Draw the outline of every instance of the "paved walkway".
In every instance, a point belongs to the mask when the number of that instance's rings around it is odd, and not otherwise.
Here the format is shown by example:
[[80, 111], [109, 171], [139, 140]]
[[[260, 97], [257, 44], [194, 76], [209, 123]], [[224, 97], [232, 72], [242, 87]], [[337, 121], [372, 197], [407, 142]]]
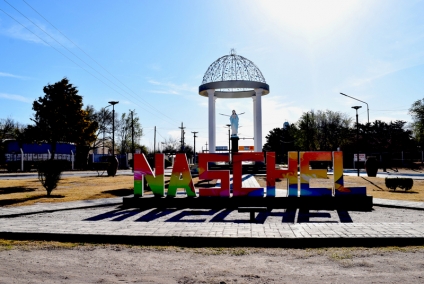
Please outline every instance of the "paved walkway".
[[[8, 208], [0, 208], [0, 237], [16, 239], [38, 239], [86, 242], [97, 242], [188, 245], [201, 246], [224, 246], [235, 245], [258, 246], [357, 246], [400, 245], [424, 245], [424, 221], [404, 223], [382, 222], [370, 223], [358, 222], [327, 222], [323, 221], [299, 223], [281, 221], [269, 222], [249, 223], [248, 214], [238, 213], [235, 218], [226, 218], [230, 212], [205, 211], [193, 210], [191, 214], [171, 211], [178, 215], [169, 219], [169, 212], [157, 210], [143, 212], [137, 209], [121, 209], [122, 197], [61, 203], [40, 204]], [[374, 199], [374, 205], [401, 208], [424, 210], [424, 202], [397, 201], [380, 199]], [[101, 213], [89, 218], [65, 218], [71, 214], [76, 214], [85, 210], [96, 210]], [[205, 222], [200, 215], [210, 215], [208, 218], [218, 219], [214, 216], [222, 215], [218, 220]], [[257, 181], [252, 177], [245, 177], [243, 182], [247, 182], [252, 186]], [[283, 211], [269, 214], [287, 217], [292, 213]], [[130, 218], [138, 214], [144, 215], [136, 220]], [[199, 215], [192, 220], [183, 218], [189, 216]], [[147, 215], [155, 217], [147, 220]], [[372, 219], [372, 212], [362, 214], [369, 214]], [[336, 212], [340, 215], [347, 212]]]

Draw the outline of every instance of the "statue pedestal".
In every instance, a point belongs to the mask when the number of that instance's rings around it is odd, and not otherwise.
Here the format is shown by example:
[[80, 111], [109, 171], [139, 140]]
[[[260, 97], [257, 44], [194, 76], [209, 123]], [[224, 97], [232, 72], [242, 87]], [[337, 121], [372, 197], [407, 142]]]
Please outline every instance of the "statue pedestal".
[[231, 153], [237, 153], [238, 151], [238, 142], [239, 138], [237, 137], [233, 137], [229, 138], [231, 139]]

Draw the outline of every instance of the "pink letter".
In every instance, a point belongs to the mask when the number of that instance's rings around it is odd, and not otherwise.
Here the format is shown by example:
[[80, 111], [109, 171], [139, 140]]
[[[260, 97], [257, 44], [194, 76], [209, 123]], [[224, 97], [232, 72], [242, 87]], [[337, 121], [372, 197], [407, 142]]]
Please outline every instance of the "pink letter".
[[262, 152], [253, 152], [251, 153], [234, 153], [233, 156], [233, 197], [240, 196], [248, 196], [263, 197], [264, 193], [264, 188], [242, 188], [242, 161], [263, 161], [264, 157]]

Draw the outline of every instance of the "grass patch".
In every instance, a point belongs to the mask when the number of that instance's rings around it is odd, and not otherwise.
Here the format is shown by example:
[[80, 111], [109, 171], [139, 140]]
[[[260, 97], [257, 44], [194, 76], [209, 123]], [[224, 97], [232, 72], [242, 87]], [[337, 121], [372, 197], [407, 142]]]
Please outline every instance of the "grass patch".
[[83, 246], [86, 244], [76, 243], [65, 242], [47, 241], [30, 241], [14, 240], [0, 239], [0, 250], [23, 249], [21, 250], [44, 249], [71, 249]]
[[[42, 186], [38, 179], [23, 179], [1, 180], [0, 185], [0, 206], [7, 207], [30, 205], [37, 203], [50, 203], [97, 199], [127, 196], [133, 194], [134, 181], [132, 176], [120, 176], [118, 175], [114, 177], [100, 176], [65, 177], [60, 180], [57, 188], [53, 191], [53, 195], [48, 197], [46, 191]], [[215, 186], [216, 180], [199, 182], [198, 178], [192, 178], [196, 188], [203, 187], [210, 187]], [[169, 184], [169, 177], [165, 177], [165, 189]]]
[[368, 248], [362, 247], [336, 248], [267, 248], [237, 247], [205, 247], [201, 248], [172, 246], [156, 246], [134, 245], [95, 243], [74, 243], [70, 242], [18, 240], [0, 239], [0, 250], [22, 249], [23, 250], [52, 249], [82, 249], [89, 250], [106, 248], [119, 251], [127, 249], [133, 252], [142, 251], [152, 251], [168, 253], [191, 253], [205, 255], [219, 255], [238, 256], [259, 254], [273, 256], [281, 256], [287, 258], [305, 259], [316, 256], [323, 256], [332, 261], [338, 262], [340, 265], [369, 267], [371, 265], [363, 260], [365, 257], [373, 255], [385, 255], [393, 253], [399, 253], [424, 252], [424, 246], [411, 246], [399, 247], [395, 246]]

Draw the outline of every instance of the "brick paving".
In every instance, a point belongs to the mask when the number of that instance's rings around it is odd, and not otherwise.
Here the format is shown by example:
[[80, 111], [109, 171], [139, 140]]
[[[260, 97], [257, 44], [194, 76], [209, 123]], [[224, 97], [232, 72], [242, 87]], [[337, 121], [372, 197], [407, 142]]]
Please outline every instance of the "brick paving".
[[[278, 210], [258, 214], [256, 223], [249, 223], [249, 213], [239, 213], [235, 210], [172, 210], [154, 210], [123, 209], [118, 206], [122, 203], [122, 198], [103, 199], [16, 207], [0, 209], [0, 237], [27, 239], [52, 239], [72, 241], [84, 241], [169, 244], [177, 244], [181, 243], [206, 246], [212, 243], [220, 245], [235, 245], [276, 246], [294, 245], [309, 246], [332, 245], [347, 246], [351, 245], [424, 244], [424, 202], [415, 202], [374, 199], [374, 205], [392, 207], [379, 209], [372, 212], [336, 212], [316, 211], [310, 212]], [[399, 222], [388, 221], [392, 211]], [[246, 181], [253, 188], [252, 180], [246, 177]]]

